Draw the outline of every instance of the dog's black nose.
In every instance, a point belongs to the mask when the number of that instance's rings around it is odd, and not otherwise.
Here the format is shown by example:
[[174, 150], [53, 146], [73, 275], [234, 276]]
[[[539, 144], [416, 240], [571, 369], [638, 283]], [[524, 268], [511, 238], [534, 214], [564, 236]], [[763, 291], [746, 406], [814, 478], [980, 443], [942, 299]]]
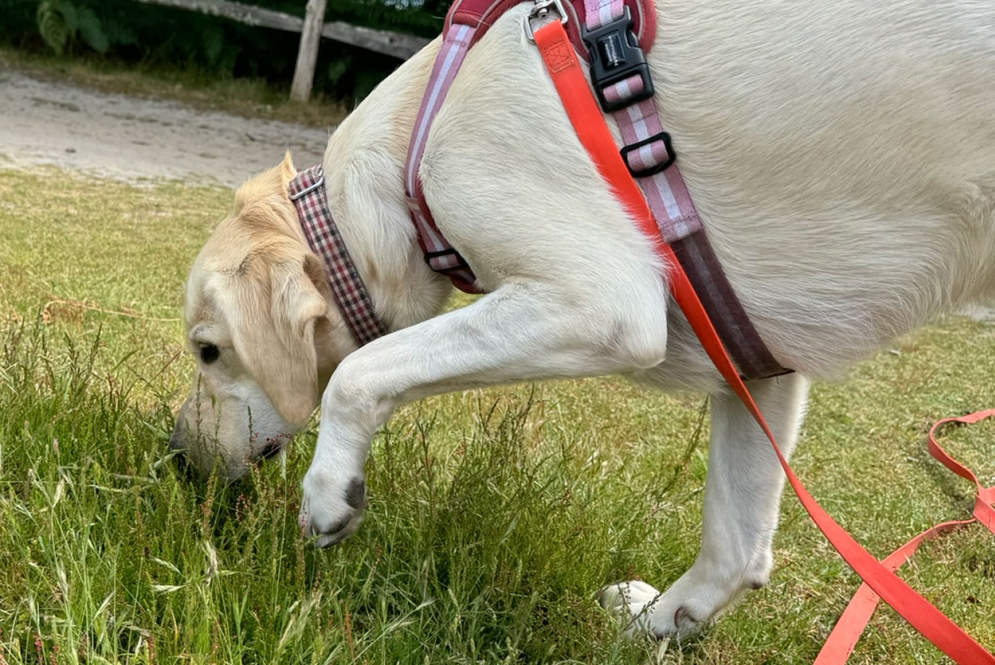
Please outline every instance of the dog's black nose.
[[284, 443], [280, 440], [271, 440], [265, 447], [260, 454], [262, 459], [267, 460], [272, 458], [281, 452]]
[[185, 438], [182, 425], [178, 422], [169, 440], [169, 449], [172, 454], [172, 461], [181, 476], [187, 479], [191, 479], [193, 470], [185, 452]]
[[[171, 460], [181, 479], [190, 480], [194, 479], [194, 469], [187, 456], [185, 450], [182, 448], [173, 448], [174, 453]], [[172, 441], [171, 446], [172, 449]]]
[[177, 423], [169, 439], [169, 447], [170, 451], [182, 451], [185, 447], [184, 437], [182, 432], [183, 426], [179, 423]]

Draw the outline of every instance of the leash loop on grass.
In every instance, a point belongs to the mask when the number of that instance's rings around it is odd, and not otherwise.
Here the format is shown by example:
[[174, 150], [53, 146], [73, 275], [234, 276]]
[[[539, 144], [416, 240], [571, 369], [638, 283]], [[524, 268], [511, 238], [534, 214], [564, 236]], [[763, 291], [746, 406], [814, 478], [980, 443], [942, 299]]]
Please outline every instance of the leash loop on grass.
[[[928, 450], [933, 457], [957, 475], [974, 482], [977, 488], [973, 515], [971, 519], [946, 522], [932, 527], [907, 542], [883, 560], [882, 564], [894, 571], [898, 569], [912, 557], [922, 543], [978, 522], [982, 524], [995, 534], [995, 486], [986, 488], [981, 485], [975, 474], [949, 455], [939, 444], [936, 439], [939, 430], [950, 424], [973, 424], [985, 419], [995, 416], [995, 408], [970, 414], [962, 417], [946, 418], [934, 423], [928, 434]], [[881, 599], [865, 582], [860, 587], [847, 606], [816, 659], [814, 665], [835, 665], [845, 663], [855, 646]]]
[[547, 69], [577, 135], [601, 175], [637, 225], [654, 247], [668, 270], [669, 288], [716, 368], [743, 403], [770, 441], [791, 486], [814, 522], [844, 559], [872, 589], [922, 634], [959, 665], [995, 665], [995, 658], [949, 618], [897, 576], [893, 570], [870, 554], [819, 505], [802, 484], [788, 463], [767, 423], [738, 372], [672, 247], [661, 238], [657, 224], [642, 192], [632, 177], [618, 150], [596, 102], [566, 32], [558, 20], [535, 30], [534, 37]]

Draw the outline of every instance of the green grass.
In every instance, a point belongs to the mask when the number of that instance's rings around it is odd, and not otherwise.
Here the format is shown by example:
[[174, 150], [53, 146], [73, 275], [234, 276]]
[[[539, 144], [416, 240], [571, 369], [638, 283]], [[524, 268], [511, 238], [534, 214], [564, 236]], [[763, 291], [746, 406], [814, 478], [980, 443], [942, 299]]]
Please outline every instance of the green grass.
[[[623, 639], [593, 598], [601, 585], [637, 575], [661, 587], [675, 580], [696, 556], [707, 449], [701, 396], [651, 394], [613, 378], [451, 394], [405, 407], [376, 439], [368, 473], [370, 504], [362, 529], [340, 547], [317, 551], [303, 543], [296, 528], [299, 488], [316, 436], [315, 423], [297, 438], [284, 463], [265, 464], [238, 486], [192, 485], [180, 480], [165, 455], [172, 410], [184, 396], [192, 364], [181, 352], [182, 281], [194, 254], [230, 204], [231, 192], [169, 184], [135, 187], [47, 170], [0, 172], [0, 663], [537, 663], [541, 662], [646, 663], [655, 649]], [[952, 317], [860, 365], [839, 385], [817, 385], [796, 464], [812, 493], [873, 552], [882, 556], [928, 525], [969, 514], [971, 487], [927, 459], [923, 434], [940, 417], [995, 406], [995, 328]], [[772, 581], [699, 637], [669, 647], [667, 663], [810, 663], [858, 583], [789, 495], [785, 497]], [[977, 526], [925, 547], [903, 575], [984, 644], [995, 647], [995, 538]], [[944, 658], [889, 610], [878, 610], [851, 663], [940, 663]], [[952, 452], [995, 483], [995, 424], [952, 430], [946, 438]]]

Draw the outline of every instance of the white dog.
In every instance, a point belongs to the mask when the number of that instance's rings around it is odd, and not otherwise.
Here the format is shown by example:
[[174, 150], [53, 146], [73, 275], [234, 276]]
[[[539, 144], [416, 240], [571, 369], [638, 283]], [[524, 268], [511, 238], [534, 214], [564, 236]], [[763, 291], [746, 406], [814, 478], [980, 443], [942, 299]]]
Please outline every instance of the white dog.
[[[452, 287], [424, 264], [405, 202], [402, 171], [412, 126], [439, 42], [434, 42], [387, 79], [331, 136], [324, 161], [330, 208], [389, 334], [357, 350], [328, 290], [320, 261], [308, 250], [285, 186], [296, 173], [289, 160], [240, 188], [233, 213], [221, 223], [192, 266], [185, 313], [191, 349], [201, 357], [192, 395], [180, 413], [173, 441], [204, 471], [219, 459], [227, 476], [238, 476], [252, 460], [277, 451], [321, 403], [321, 424], [313, 462], [303, 481], [302, 528], [322, 545], [338, 542], [357, 528], [365, 502], [364, 466], [373, 434], [399, 405], [428, 395], [511, 382], [620, 373], [660, 389], [691, 388], [712, 393], [712, 431], [701, 553], [691, 568], [662, 596], [643, 582], [617, 586], [607, 597], [622, 602], [658, 635], [689, 631], [768, 578], [784, 475], [764, 437], [712, 367], [669, 295], [656, 254], [605, 185], [573, 132], [535, 48], [521, 29], [528, 3], [502, 17], [469, 55], [430, 136], [421, 170], [427, 199], [440, 227], [471, 265], [488, 294], [461, 310], [438, 315]], [[836, 377], [845, 367], [941, 312], [995, 299], [995, 4], [963, 0], [799, 1], [659, 0], [660, 31], [650, 59], [665, 127], [672, 133], [685, 177], [726, 273], [773, 357], [797, 373], [750, 386], [779, 440], [790, 452], [803, 416], [808, 378]]]

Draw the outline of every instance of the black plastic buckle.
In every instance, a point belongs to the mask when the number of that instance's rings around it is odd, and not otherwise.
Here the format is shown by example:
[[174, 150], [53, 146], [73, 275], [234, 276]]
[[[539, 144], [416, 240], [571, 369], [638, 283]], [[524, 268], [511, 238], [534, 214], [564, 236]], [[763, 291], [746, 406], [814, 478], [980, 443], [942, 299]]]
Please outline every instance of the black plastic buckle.
[[[635, 178], [641, 178], [651, 176], [661, 172], [665, 170], [674, 163], [676, 159], [676, 155], [673, 149], [671, 135], [665, 131], [657, 134], [646, 139], [633, 144], [624, 146], [620, 151], [623, 160], [631, 175]], [[654, 166], [640, 170], [635, 170], [631, 165], [628, 158], [628, 154], [645, 146], [662, 140], [668, 156], [666, 161]]]
[[[581, 28], [582, 38], [591, 54], [590, 63], [590, 77], [601, 106], [604, 112], [610, 113], [650, 98], [654, 95], [654, 89], [644, 54], [633, 31], [633, 23], [629, 6], [625, 6], [623, 16], [605, 25], [589, 31], [583, 24]], [[643, 84], [643, 90], [635, 95], [613, 102], [606, 99], [603, 91], [608, 87], [634, 75], [639, 73]]]

